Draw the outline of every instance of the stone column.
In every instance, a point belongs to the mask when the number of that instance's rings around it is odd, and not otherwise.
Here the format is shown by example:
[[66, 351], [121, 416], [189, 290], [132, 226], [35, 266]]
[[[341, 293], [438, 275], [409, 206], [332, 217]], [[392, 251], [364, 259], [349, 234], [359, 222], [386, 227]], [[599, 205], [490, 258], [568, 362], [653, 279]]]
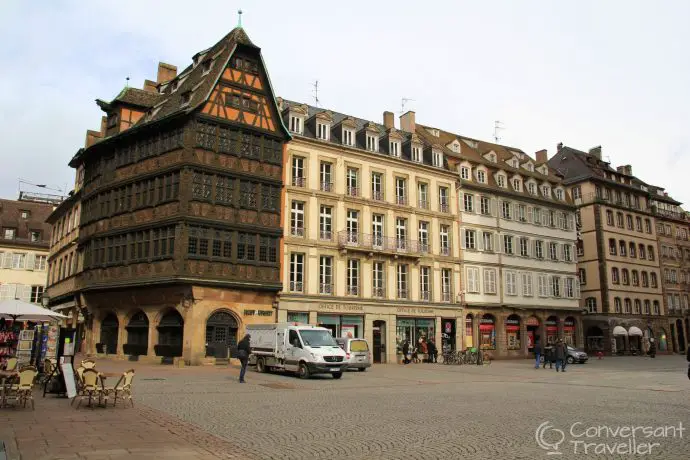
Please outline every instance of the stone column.
[[309, 314], [309, 324], [312, 325], [317, 325], [318, 323], [318, 313], [314, 311], [310, 311]]
[[157, 318], [151, 318], [155, 314], [151, 314], [149, 317], [148, 343], [147, 353], [147, 357], [151, 358], [152, 360], [155, 359], [155, 354], [154, 345], [156, 345], [158, 341], [158, 332], [156, 327], [157, 325]]
[[525, 316], [520, 316], [520, 346], [522, 351], [522, 355], [527, 358], [531, 357], [530, 356], [528, 345], [528, 335], [527, 326], [526, 322], [530, 315]]
[[[374, 315], [368, 314], [364, 314], [364, 337], [367, 341], [372, 352], [373, 353], [373, 321], [378, 318], [374, 318]], [[373, 354], [372, 358], [373, 360]]]
[[124, 356], [124, 351], [123, 346], [127, 343], [128, 337], [126, 328], [127, 324], [127, 319], [125, 313], [120, 313], [117, 315], [118, 319], [118, 333], [117, 352], [116, 352], [118, 356]]
[[397, 362], [397, 344], [396, 339], [397, 317], [394, 315], [388, 315], [386, 323], [386, 362], [395, 364]]

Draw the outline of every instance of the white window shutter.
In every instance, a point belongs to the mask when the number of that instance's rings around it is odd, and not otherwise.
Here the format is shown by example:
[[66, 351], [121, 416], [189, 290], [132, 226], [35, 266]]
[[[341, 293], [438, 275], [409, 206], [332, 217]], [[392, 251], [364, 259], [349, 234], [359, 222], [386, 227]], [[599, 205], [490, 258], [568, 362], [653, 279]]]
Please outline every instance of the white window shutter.
[[31, 298], [31, 293], [32, 287], [29, 285], [20, 285], [19, 288], [18, 296], [21, 300], [26, 302], [30, 302]]
[[547, 288], [548, 296], [553, 297], [554, 293], [553, 286], [553, 276], [549, 275], [547, 278]]
[[17, 298], [17, 289], [18, 285], [16, 284], [10, 284], [9, 287], [8, 295], [8, 299], [13, 300]]
[[4, 262], [5, 254], [4, 252], [0, 252], [0, 268], [4, 268], [3, 267]]
[[527, 213], [526, 218], [529, 223], [532, 223], [533, 221], [533, 207], [527, 207]]
[[489, 202], [490, 210], [490, 215], [495, 217], [496, 215], [496, 200], [493, 198], [491, 198]]
[[12, 260], [13, 256], [12, 253], [6, 253], [5, 256], [3, 263], [2, 268], [11, 269], [12, 267]]
[[466, 249], [466, 231], [465, 229], [461, 229], [461, 247], [462, 249]]
[[26, 258], [26, 269], [34, 271], [34, 267], [36, 258], [36, 254], [32, 252], [28, 254]]
[[477, 231], [476, 234], [476, 246], [478, 250], [483, 251], [484, 249], [484, 243], [483, 232], [481, 231]]

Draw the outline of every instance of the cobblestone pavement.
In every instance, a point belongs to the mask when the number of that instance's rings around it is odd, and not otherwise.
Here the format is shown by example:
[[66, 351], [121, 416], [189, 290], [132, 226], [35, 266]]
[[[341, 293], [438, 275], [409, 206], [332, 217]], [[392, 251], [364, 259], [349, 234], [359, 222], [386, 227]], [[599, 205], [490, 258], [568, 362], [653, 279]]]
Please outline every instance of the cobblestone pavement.
[[[35, 412], [20, 410], [0, 410], [0, 439], [11, 439], [22, 453], [22, 459], [55, 458], [164, 458], [311, 459], [428, 459], [483, 458], [520, 459], [547, 458], [547, 450], [538, 446], [534, 433], [544, 422], [550, 422], [541, 439], [548, 444], [560, 441], [558, 429], [564, 431], [565, 440], [557, 446], [563, 459], [593, 457], [593, 449], [605, 442], [611, 448], [622, 442], [629, 450], [629, 438], [587, 438], [589, 456], [569, 431], [574, 422], [577, 435], [589, 426], [679, 426], [690, 427], [690, 385], [683, 356], [660, 356], [654, 360], [640, 357], [608, 358], [583, 365], [570, 365], [564, 375], [548, 369], [535, 370], [529, 361], [500, 361], [487, 366], [448, 366], [428, 364], [375, 366], [364, 373], [349, 372], [339, 381], [326, 376], [304, 381], [290, 375], [247, 373], [248, 384], [238, 384], [236, 367], [200, 367], [179, 369], [137, 364], [135, 384], [136, 409], [69, 409], [64, 400], [38, 398]], [[634, 442], [638, 450], [642, 443], [655, 442], [650, 458], [687, 459], [690, 433], [682, 432], [683, 437], [645, 439], [640, 431]], [[132, 367], [132, 363], [100, 361], [98, 366], [105, 371]], [[596, 456], [600, 458], [623, 458], [620, 451]]]
[[[152, 407], [176, 416], [226, 440], [250, 459], [357, 459], [546, 458], [546, 450], [537, 445], [534, 432], [544, 421], [565, 432], [565, 441], [557, 446], [563, 454], [558, 458], [581, 458], [585, 453], [582, 437], [574, 437], [568, 432], [574, 423], [576, 436], [588, 426], [661, 426], [682, 424], [690, 428], [690, 385], [683, 356], [659, 356], [656, 360], [640, 357], [608, 358], [583, 365], [570, 365], [565, 374], [546, 369], [535, 370], [529, 361], [504, 361], [485, 366], [448, 366], [428, 364], [375, 366], [365, 373], [348, 373], [340, 380], [323, 377], [305, 381], [286, 375], [249, 373], [247, 385], [238, 384], [234, 369], [171, 375], [158, 382], [139, 382], [138, 400]], [[682, 432], [683, 437], [646, 439], [638, 432], [636, 450], [644, 442], [658, 442], [652, 449], [652, 458], [675, 459], [688, 458], [690, 432]], [[629, 446], [629, 438], [587, 438], [588, 443]], [[547, 444], [560, 441], [559, 432], [547, 429], [542, 438]], [[619, 451], [598, 457], [622, 458]]]

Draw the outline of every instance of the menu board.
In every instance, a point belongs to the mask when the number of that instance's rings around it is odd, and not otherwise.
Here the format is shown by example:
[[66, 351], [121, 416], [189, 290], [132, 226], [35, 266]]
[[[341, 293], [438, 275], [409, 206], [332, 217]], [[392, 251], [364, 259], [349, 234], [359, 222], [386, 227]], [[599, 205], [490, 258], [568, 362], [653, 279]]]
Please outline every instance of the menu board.
[[35, 335], [35, 330], [22, 330], [19, 335], [19, 341], [17, 346], [17, 350], [16, 357], [19, 365], [30, 363], [32, 354], [33, 343]]
[[76, 385], [73, 367], [70, 362], [62, 362], [60, 365], [65, 384], [66, 392], [69, 399], [76, 397]]

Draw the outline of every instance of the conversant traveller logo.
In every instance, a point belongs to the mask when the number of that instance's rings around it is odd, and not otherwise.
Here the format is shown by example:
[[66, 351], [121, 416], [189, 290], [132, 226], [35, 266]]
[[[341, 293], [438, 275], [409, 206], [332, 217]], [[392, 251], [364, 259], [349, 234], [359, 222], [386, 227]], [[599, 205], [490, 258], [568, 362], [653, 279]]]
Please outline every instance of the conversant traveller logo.
[[538, 426], [535, 432], [535, 439], [538, 446], [545, 451], [548, 456], [560, 455], [566, 452], [584, 455], [624, 455], [641, 456], [658, 454], [662, 444], [670, 439], [683, 439], [683, 434], [686, 429], [680, 421], [677, 425], [647, 426], [635, 426], [631, 425], [619, 426], [597, 425], [588, 425], [582, 422], [573, 422], [567, 431], [558, 428], [549, 421], [545, 421]]

